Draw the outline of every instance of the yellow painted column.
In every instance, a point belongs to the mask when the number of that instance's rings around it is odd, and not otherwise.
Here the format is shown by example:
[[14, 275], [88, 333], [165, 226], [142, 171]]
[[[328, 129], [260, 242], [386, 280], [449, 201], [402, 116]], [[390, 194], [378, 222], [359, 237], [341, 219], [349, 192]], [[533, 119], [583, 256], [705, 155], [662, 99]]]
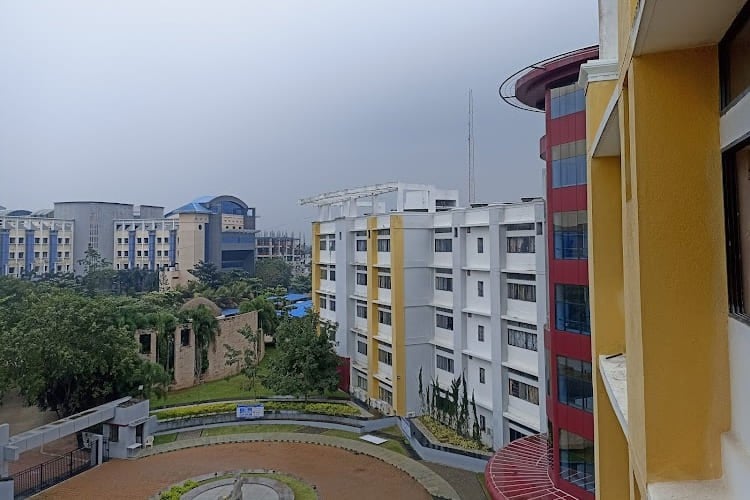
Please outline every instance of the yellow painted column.
[[376, 265], [378, 256], [377, 245], [377, 217], [374, 216], [367, 219], [367, 233], [368, 237], [367, 242], [367, 297], [368, 319], [368, 387], [369, 397], [375, 399], [379, 399], [378, 380], [374, 378], [374, 374], [378, 372], [378, 354], [377, 341], [373, 338], [377, 335], [378, 329], [378, 307], [376, 301], [378, 297], [378, 274]]
[[404, 235], [403, 218], [399, 215], [391, 215], [390, 220], [391, 255], [391, 280], [392, 284], [391, 295], [393, 370], [394, 408], [398, 416], [405, 416], [407, 404], [406, 396], [407, 384], [406, 376], [405, 327], [404, 286]]
[[719, 145], [719, 109], [718, 54], [715, 46], [634, 58], [628, 74], [628, 118], [629, 164], [629, 192], [625, 195], [623, 234], [624, 295], [628, 365], [629, 432], [634, 473], [647, 475], [642, 484], [664, 481], [715, 479], [722, 475], [720, 434], [729, 428], [729, 404], [727, 336], [727, 302], [721, 164]]
[[[620, 156], [589, 158], [587, 183], [589, 247], [588, 257], [590, 305], [592, 336], [591, 340], [594, 400], [596, 411], [594, 421], [595, 436], [597, 496], [603, 499], [629, 498], [629, 464], [627, 440], [604, 386], [598, 364], [598, 355], [609, 355], [625, 352], [625, 328], [623, 298], [622, 224]], [[591, 144], [599, 125], [603, 120], [606, 107], [615, 91], [615, 81], [589, 83], [587, 90], [587, 141]]]
[[320, 295], [317, 291], [321, 288], [320, 267], [320, 222], [313, 222], [312, 227], [312, 255], [311, 276], [311, 280], [313, 308], [316, 312], [320, 313], [319, 304], [319, 299]]

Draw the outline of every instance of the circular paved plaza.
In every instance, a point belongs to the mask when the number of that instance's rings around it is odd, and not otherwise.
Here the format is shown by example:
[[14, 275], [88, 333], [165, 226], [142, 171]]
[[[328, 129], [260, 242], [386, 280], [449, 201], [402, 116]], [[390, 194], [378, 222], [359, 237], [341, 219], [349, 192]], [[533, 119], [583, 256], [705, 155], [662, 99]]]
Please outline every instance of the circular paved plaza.
[[134, 460], [113, 460], [45, 491], [38, 497], [46, 499], [146, 499], [169, 486], [195, 476], [221, 471], [244, 469], [270, 469], [289, 473], [316, 487], [321, 499], [356, 498], [360, 500], [402, 499], [417, 500], [429, 500], [430, 496], [422, 486], [406, 474], [378, 459], [338, 448], [311, 444], [259, 442], [247, 442], [189, 448]]

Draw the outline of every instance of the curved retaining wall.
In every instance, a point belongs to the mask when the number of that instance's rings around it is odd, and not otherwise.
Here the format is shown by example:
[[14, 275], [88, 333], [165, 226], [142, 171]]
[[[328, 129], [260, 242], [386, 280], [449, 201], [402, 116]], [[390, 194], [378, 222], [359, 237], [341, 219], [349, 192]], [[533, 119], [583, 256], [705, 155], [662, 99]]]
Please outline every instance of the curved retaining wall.
[[261, 419], [238, 419], [235, 413], [226, 413], [189, 417], [161, 420], [157, 420], [156, 426], [153, 430], [154, 435], [195, 428], [237, 424], [259, 424], [284, 423], [307, 425], [314, 427], [323, 427], [362, 433], [372, 432], [398, 424], [398, 417], [388, 417], [380, 419], [363, 419], [303, 413], [292, 411], [273, 411], [265, 414]]

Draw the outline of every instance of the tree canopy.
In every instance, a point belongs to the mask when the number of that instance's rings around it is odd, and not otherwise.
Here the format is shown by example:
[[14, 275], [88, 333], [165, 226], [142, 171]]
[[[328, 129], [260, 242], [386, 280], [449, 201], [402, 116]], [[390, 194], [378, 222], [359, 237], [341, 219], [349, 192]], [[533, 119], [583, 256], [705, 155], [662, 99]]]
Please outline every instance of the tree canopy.
[[289, 288], [292, 278], [292, 268], [287, 262], [280, 258], [267, 258], [256, 261], [256, 271], [255, 276], [260, 279], [264, 287], [271, 288], [279, 286]]
[[311, 313], [301, 318], [286, 317], [276, 331], [276, 356], [269, 361], [269, 374], [265, 384], [278, 394], [310, 396], [336, 390], [339, 381], [338, 372], [340, 361], [333, 348], [332, 341], [336, 326], [322, 321], [316, 313]]
[[132, 331], [123, 319], [121, 308], [125, 299], [103, 296], [88, 297], [71, 290], [49, 288], [26, 294], [21, 300], [22, 314], [15, 318], [14, 325], [5, 321], [0, 329], [0, 381], [3, 393], [14, 386], [28, 403], [52, 410], [62, 417], [125, 395], [148, 394], [161, 392], [169, 382], [169, 377], [162, 367], [140, 358]]

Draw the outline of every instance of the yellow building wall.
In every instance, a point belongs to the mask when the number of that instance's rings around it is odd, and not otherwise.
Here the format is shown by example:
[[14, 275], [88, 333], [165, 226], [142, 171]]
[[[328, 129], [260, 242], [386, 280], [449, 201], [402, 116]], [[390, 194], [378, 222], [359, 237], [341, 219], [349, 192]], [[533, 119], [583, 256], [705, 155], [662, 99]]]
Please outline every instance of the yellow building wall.
[[378, 344], [374, 337], [378, 334], [378, 307], [376, 302], [378, 298], [378, 270], [376, 266], [378, 257], [377, 246], [377, 217], [368, 217], [367, 224], [367, 296], [368, 318], [368, 383], [369, 397], [375, 399], [379, 399], [379, 381], [373, 376], [378, 370]]
[[624, 199], [623, 252], [626, 325], [626, 347], [628, 358], [629, 430], [632, 464], [637, 480], [645, 470], [645, 484], [662, 481], [711, 479], [721, 476], [720, 433], [729, 429], [727, 333], [727, 310], [719, 122], [718, 56], [716, 46], [633, 58], [628, 77], [626, 116], [629, 128], [621, 131], [621, 142], [629, 156], [622, 173], [625, 192], [630, 179], [631, 200]]
[[[629, 498], [629, 465], [627, 440], [606, 392], [598, 366], [598, 356], [625, 352], [625, 328], [623, 294], [622, 226], [621, 195], [621, 168], [619, 156], [594, 158], [589, 157], [588, 176], [589, 251], [588, 255], [591, 325], [595, 333], [592, 337], [592, 357], [594, 400], [597, 411], [594, 422], [596, 456], [607, 458], [596, 460], [597, 495], [601, 498]], [[589, 83], [587, 90], [587, 141], [591, 144], [615, 88], [615, 81]]]
[[312, 225], [312, 254], [311, 277], [311, 281], [313, 308], [317, 313], [320, 313], [319, 302], [320, 295], [317, 291], [321, 289], [320, 262], [320, 223], [315, 221]]
[[390, 215], [391, 262], [391, 274], [392, 280], [391, 288], [392, 336], [394, 407], [396, 414], [401, 416], [405, 415], [407, 406], [406, 387], [405, 319], [404, 294], [404, 234], [403, 217], [399, 215]]

